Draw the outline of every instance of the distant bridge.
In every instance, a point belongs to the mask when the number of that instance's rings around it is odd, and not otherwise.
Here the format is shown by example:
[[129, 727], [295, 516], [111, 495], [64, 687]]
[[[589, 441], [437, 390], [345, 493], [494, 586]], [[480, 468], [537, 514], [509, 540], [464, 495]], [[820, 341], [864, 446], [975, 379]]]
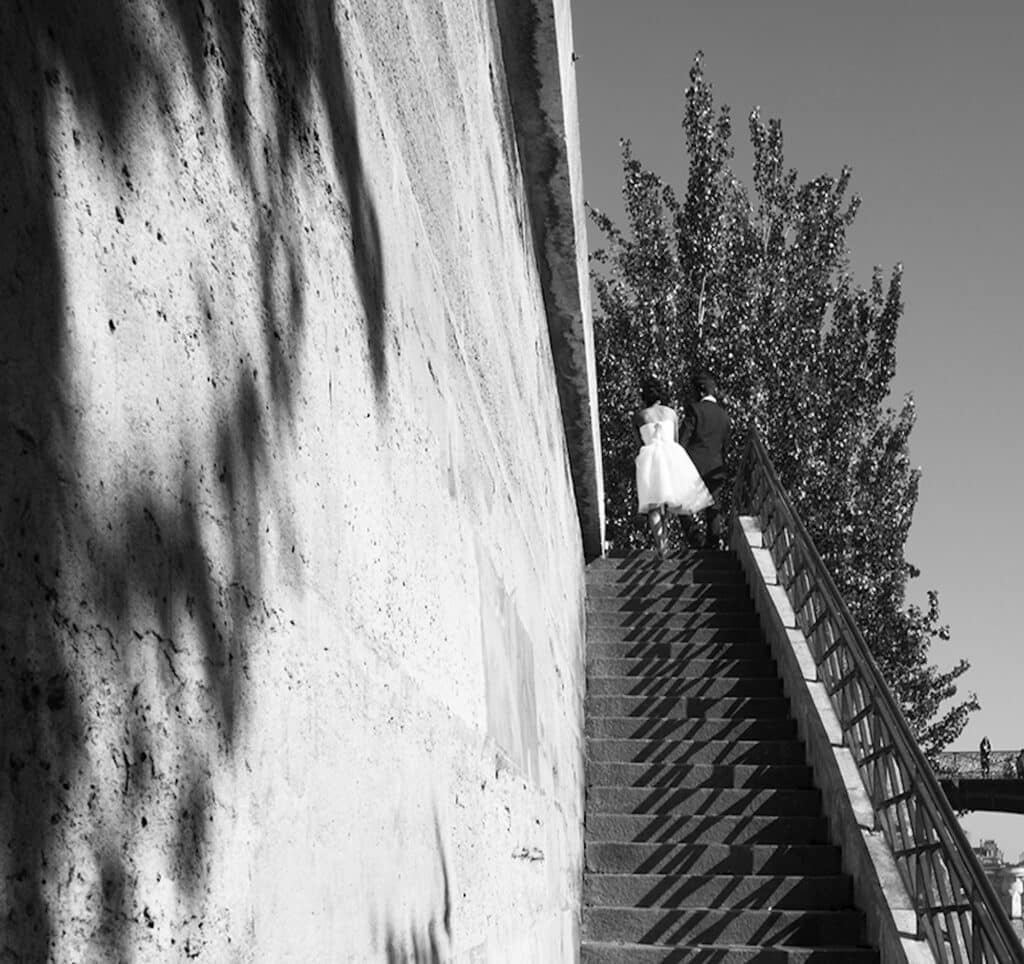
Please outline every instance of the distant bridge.
[[989, 754], [988, 769], [983, 769], [980, 751], [952, 751], [939, 754], [936, 769], [940, 783], [952, 807], [959, 810], [1024, 813], [1024, 778], [1018, 776], [1015, 762], [1017, 751], [993, 751]]

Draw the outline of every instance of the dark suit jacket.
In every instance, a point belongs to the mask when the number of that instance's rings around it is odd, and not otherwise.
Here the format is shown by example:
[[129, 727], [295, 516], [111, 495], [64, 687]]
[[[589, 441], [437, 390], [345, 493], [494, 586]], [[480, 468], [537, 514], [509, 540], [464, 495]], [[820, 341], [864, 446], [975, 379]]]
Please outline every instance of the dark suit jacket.
[[729, 442], [731, 425], [729, 417], [723, 408], [715, 402], [703, 400], [690, 404], [687, 408], [686, 418], [681, 432], [680, 443], [683, 444], [701, 476], [705, 478], [715, 470], [724, 467], [724, 451]]

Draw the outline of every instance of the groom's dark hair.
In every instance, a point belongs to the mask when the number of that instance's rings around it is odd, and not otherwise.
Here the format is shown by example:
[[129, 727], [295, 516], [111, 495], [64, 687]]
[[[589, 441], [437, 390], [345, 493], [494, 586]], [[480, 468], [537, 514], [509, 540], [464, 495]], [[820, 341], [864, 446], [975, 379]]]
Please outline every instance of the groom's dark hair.
[[694, 390], [699, 396], [712, 395], [717, 395], [718, 391], [717, 383], [711, 373], [705, 370], [701, 370], [694, 375], [692, 382]]

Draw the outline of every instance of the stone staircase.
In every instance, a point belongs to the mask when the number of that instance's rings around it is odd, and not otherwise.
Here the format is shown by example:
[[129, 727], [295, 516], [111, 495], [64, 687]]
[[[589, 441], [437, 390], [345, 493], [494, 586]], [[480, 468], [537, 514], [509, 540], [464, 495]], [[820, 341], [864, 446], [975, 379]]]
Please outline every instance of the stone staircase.
[[728, 552], [700, 552], [659, 564], [649, 555], [596, 561], [588, 570], [587, 786], [581, 964], [716, 962], [868, 964], [880, 960], [876, 951], [864, 945], [864, 916], [853, 906], [851, 881], [841, 871], [839, 849], [829, 843], [822, 804], [736, 558]]

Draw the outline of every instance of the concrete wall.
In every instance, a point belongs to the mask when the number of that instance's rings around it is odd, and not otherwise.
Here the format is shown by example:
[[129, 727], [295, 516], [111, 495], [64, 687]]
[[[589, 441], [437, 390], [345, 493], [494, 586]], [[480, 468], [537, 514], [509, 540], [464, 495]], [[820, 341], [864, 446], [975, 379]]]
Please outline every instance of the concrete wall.
[[[530, 29], [503, 43], [492, 0], [77, 0], [18, 0], [0, 8], [0, 661], [0, 921], [0, 961], [510, 961], [563, 961], [575, 958], [582, 839], [583, 552], [531, 212], [518, 160], [529, 144], [508, 100], [505, 63], [554, 56], [562, 76], [570, 49], [538, 46]], [[567, 3], [522, 8], [523, 24], [566, 23]], [[543, 110], [556, 109], [559, 90], [547, 88]], [[561, 258], [580, 259], [563, 239]]]

